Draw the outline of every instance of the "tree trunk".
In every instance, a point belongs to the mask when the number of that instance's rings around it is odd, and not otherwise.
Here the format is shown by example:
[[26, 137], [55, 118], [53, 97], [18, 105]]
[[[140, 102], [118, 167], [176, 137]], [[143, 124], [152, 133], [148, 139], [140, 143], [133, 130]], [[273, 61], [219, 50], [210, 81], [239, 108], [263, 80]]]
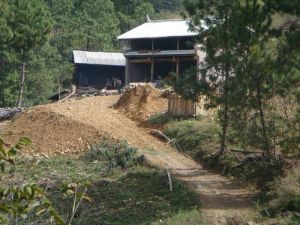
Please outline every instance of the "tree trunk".
[[228, 87], [229, 69], [228, 63], [225, 67], [225, 76], [224, 93], [223, 92], [224, 100], [224, 109], [223, 120], [222, 137], [220, 153], [220, 155], [223, 155], [226, 151], [227, 138], [228, 122]]
[[225, 24], [224, 41], [224, 53], [226, 57], [225, 62], [225, 66], [224, 70], [225, 76], [225, 82], [223, 87], [224, 109], [223, 119], [222, 138], [221, 142], [220, 155], [221, 155], [225, 154], [226, 150], [227, 140], [228, 120], [228, 107], [228, 82], [230, 70], [230, 66], [228, 58], [228, 54], [227, 54], [229, 50], [228, 49], [228, 15], [229, 17], [228, 13], [225, 18], [226, 18]]
[[90, 48], [90, 40], [88, 36], [87, 38], [87, 45], [86, 46], [88, 52]]
[[259, 110], [260, 117], [260, 121], [262, 128], [262, 133], [264, 141], [265, 149], [267, 156], [271, 156], [270, 149], [267, 132], [266, 128], [265, 119], [262, 103], [261, 93], [260, 78], [256, 78], [256, 85], [257, 99], [257, 103]]
[[21, 67], [20, 72], [20, 79], [19, 90], [19, 94], [17, 103], [17, 107], [21, 107], [22, 105], [23, 96], [24, 92], [25, 82], [25, 77], [26, 61], [25, 50], [23, 50], [22, 53]]

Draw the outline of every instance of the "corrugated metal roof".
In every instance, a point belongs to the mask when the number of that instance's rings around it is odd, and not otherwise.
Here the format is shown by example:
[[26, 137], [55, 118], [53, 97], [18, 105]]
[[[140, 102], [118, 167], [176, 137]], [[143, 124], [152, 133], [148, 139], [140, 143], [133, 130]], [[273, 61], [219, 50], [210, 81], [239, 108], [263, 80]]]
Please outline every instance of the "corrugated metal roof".
[[93, 52], [85, 51], [75, 50], [73, 51], [74, 59], [74, 63], [77, 64], [81, 64], [100, 65], [104, 65], [121, 66], [125, 66], [126, 64], [126, 60], [123, 54], [123, 53], [100, 52]]
[[185, 56], [194, 55], [196, 54], [196, 50], [164, 50], [166, 51], [151, 52], [153, 51], [145, 52], [140, 52], [136, 51], [128, 52], [125, 53], [125, 56], [133, 57], [142, 56], [140, 57], [150, 56], [154, 56], [152, 57], [159, 56]]
[[179, 37], [196, 36], [197, 34], [196, 32], [190, 31], [188, 22], [190, 21], [188, 20], [158, 20], [156, 21], [149, 21], [123, 34], [118, 37], [119, 40], [139, 39], [146, 38], [153, 38], [174, 37]]

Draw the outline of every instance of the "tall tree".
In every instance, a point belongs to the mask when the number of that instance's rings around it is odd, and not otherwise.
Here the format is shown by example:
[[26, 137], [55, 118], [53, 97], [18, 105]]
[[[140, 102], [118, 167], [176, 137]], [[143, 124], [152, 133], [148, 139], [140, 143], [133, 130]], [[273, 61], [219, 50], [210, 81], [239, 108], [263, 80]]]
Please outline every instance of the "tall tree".
[[12, 13], [9, 7], [11, 6], [4, 0], [0, 0], [0, 44], [2, 45], [8, 43], [8, 42], [12, 37], [12, 31], [10, 26], [9, 25], [9, 20], [11, 19]]
[[222, 125], [222, 134], [220, 152], [221, 155], [225, 153], [227, 142], [227, 137], [229, 122], [229, 97], [230, 93], [229, 84], [233, 76], [234, 66], [236, 65], [237, 55], [236, 48], [238, 44], [235, 39], [236, 35], [235, 25], [236, 21], [232, 19], [236, 12], [235, 10], [239, 4], [239, 2], [235, 0], [226, 0], [204, 1], [206, 0], [192, 1], [185, 1], [185, 5], [189, 14], [193, 19], [191, 25], [193, 29], [199, 32], [197, 42], [202, 45], [202, 50], [206, 52], [206, 57], [201, 66], [202, 81], [207, 88], [205, 90], [206, 95], [210, 96], [211, 100], [215, 102], [215, 105], [222, 105], [221, 117]]
[[[0, 76], [3, 77], [4, 75], [4, 70], [5, 62], [4, 57], [5, 59], [5, 54], [4, 49], [6, 44], [7, 45], [11, 39], [13, 35], [13, 33], [11, 27], [9, 26], [9, 22], [12, 18], [13, 17], [12, 12], [9, 7], [11, 6], [4, 0], [0, 0]], [[0, 85], [1, 87], [1, 83]]]
[[147, 15], [151, 16], [154, 15], [155, 11], [153, 6], [149, 1], [139, 0], [126, 0], [124, 5], [124, 0], [113, 0], [117, 13], [120, 23], [120, 28], [122, 33], [126, 32], [131, 29], [138, 25], [147, 21]]
[[19, 50], [20, 64], [20, 75], [19, 94], [17, 102], [17, 106], [21, 108], [25, 85], [26, 75], [26, 64], [28, 60], [28, 55], [29, 51], [33, 49], [41, 46], [46, 43], [48, 35], [51, 31], [51, 21], [50, 14], [46, 5], [42, 0], [15, 0], [13, 6], [13, 11], [15, 12], [15, 16], [11, 26], [14, 32], [14, 36], [13, 41], [14, 47]]
[[167, 11], [176, 11], [182, 9], [183, 9], [183, 0], [150, 0], [150, 2], [153, 6], [156, 11], [156, 12]]
[[[272, 19], [274, 15], [274, 8], [271, 1], [267, 0], [260, 2], [253, 0], [249, 0], [240, 5], [236, 19], [240, 24], [240, 30], [248, 30], [252, 32], [248, 35], [241, 35], [239, 31], [237, 39], [239, 44], [238, 46], [240, 54], [238, 65], [235, 71], [235, 81], [232, 86], [233, 96], [239, 96], [238, 101], [233, 101], [234, 115], [239, 114], [235, 120], [235, 124], [244, 124], [240, 127], [247, 131], [247, 127], [250, 128], [247, 139], [251, 140], [251, 145], [263, 149], [266, 156], [271, 157], [277, 146], [278, 121], [275, 110], [270, 105], [277, 97], [286, 98], [299, 82], [299, 77], [296, 72], [294, 59], [299, 58], [289, 46], [289, 32], [273, 32]], [[294, 49], [297, 42], [292, 41]], [[242, 114], [248, 115], [246, 118]], [[256, 124], [259, 120], [259, 126]]]
[[[221, 119], [223, 128], [220, 154], [225, 153], [228, 128], [232, 128], [239, 132], [237, 136], [241, 136], [245, 133], [253, 146], [263, 149], [266, 156], [271, 157], [277, 144], [276, 129], [276, 117], [270, 104], [276, 97], [285, 97], [299, 85], [299, 77], [297, 71], [299, 64], [299, 32], [299, 25], [297, 19], [290, 24], [285, 32], [273, 32], [272, 19], [277, 11], [297, 13], [297, 8], [294, 4], [285, 2], [281, 4], [277, 1], [268, 0], [262, 1], [251, 0], [243, 1], [239, 0], [231, 1], [222, 0], [208, 1], [186, 1], [187, 10], [193, 18], [192, 28], [199, 31], [199, 43], [201, 43], [206, 54], [206, 58], [202, 64], [202, 83], [208, 83], [205, 93], [209, 95], [212, 101], [223, 106]], [[216, 93], [216, 89], [221, 87], [222, 93], [221, 99]], [[202, 28], [203, 24], [208, 26], [207, 30]]]
[[75, 7], [76, 11], [74, 15], [75, 24], [74, 24], [77, 28], [77, 42], [73, 43], [74, 47], [80, 48], [88, 50], [111, 50], [115, 48], [116, 44], [116, 38], [120, 32], [119, 29], [119, 22], [116, 16], [113, 3], [109, 0], [91, 0], [81, 1], [77, 0], [75, 3]]

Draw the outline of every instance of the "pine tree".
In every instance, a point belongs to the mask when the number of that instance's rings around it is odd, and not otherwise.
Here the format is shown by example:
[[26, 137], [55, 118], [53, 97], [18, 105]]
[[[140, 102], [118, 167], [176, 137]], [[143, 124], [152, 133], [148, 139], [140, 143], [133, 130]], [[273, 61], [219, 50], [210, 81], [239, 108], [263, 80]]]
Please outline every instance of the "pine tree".
[[88, 0], [86, 1], [75, 1], [75, 7], [76, 11], [74, 16], [75, 20], [75, 24], [77, 28], [77, 41], [73, 47], [89, 50], [111, 50], [115, 48], [116, 44], [116, 37], [120, 34], [119, 27], [119, 22], [116, 16], [113, 3], [109, 0]]
[[[4, 0], [0, 0], [0, 90], [2, 90], [4, 90], [4, 84], [5, 76], [4, 72], [6, 64], [6, 54], [7, 56], [6, 46], [12, 38], [13, 34], [11, 27], [9, 26], [9, 22], [12, 18], [13, 17], [12, 13], [10, 9], [10, 5]], [[3, 96], [3, 95], [0, 91], [0, 95]], [[1, 102], [1, 98], [4, 98], [0, 97], [0, 104]]]
[[146, 18], [148, 14], [149, 15], [151, 19], [155, 12], [153, 5], [148, 1], [140, 0], [126, 0], [124, 3], [124, 0], [113, 0], [117, 13], [120, 23], [120, 28], [122, 33], [126, 32], [131, 29], [141, 24], [142, 23], [146, 22]]
[[238, 1], [233, 0], [205, 1], [186, 1], [185, 4], [190, 15], [193, 19], [191, 24], [193, 29], [199, 32], [199, 36], [197, 42], [202, 45], [202, 50], [206, 53], [206, 57], [201, 66], [201, 81], [206, 87], [204, 94], [208, 95], [213, 103], [213, 105], [221, 105], [222, 107], [221, 115], [222, 127], [222, 134], [220, 152], [221, 155], [225, 153], [227, 142], [227, 136], [229, 124], [229, 100], [231, 92], [229, 85], [232, 79], [235, 65], [238, 55], [236, 51], [238, 44], [236, 37], [236, 22], [233, 18], [235, 17], [236, 9], [239, 5]]
[[0, 44], [1, 46], [8, 43], [9, 41], [12, 37], [12, 31], [10, 26], [9, 25], [9, 20], [11, 20], [12, 14], [12, 13], [9, 7], [9, 4], [6, 3], [8, 2], [4, 0], [0, 0]]
[[51, 21], [50, 14], [46, 6], [42, 0], [14, 0], [13, 11], [15, 12], [15, 16], [11, 26], [14, 32], [13, 44], [15, 48], [19, 50], [21, 66], [20, 73], [19, 95], [18, 97], [17, 106], [21, 108], [25, 85], [26, 73], [26, 64], [28, 60], [28, 55], [29, 51], [33, 49], [41, 46], [46, 43], [48, 35], [51, 30]]

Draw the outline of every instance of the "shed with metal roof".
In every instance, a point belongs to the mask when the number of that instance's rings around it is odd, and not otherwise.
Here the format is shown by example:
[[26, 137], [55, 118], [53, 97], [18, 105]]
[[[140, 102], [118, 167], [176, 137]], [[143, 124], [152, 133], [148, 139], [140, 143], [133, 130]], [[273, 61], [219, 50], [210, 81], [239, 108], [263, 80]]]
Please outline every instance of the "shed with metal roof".
[[100, 89], [104, 88], [108, 83], [115, 79], [121, 80], [123, 84], [125, 81], [125, 72], [126, 60], [123, 53], [108, 52], [92, 52], [88, 51], [74, 50], [73, 52], [73, 56], [75, 67], [75, 71], [74, 82], [77, 87], [92, 87]]

